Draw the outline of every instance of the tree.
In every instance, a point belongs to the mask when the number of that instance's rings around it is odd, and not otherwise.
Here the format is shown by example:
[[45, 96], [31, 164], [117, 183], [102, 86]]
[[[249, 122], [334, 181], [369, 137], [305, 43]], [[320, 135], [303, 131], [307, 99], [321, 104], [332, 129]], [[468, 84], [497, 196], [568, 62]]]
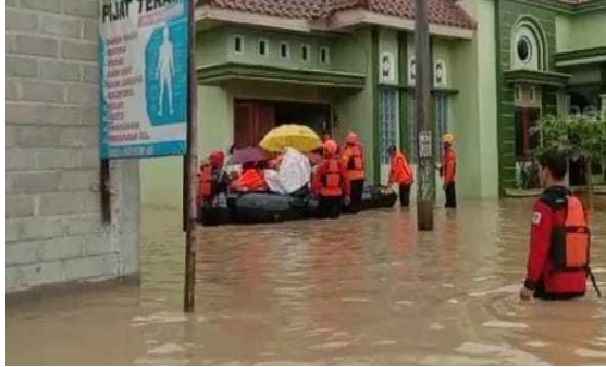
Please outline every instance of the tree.
[[542, 154], [545, 150], [552, 149], [557, 149], [565, 152], [571, 160], [577, 160], [583, 157], [588, 208], [593, 209], [593, 203], [592, 163], [599, 162], [604, 166], [606, 163], [606, 121], [595, 117], [578, 115], [561, 118], [563, 117], [548, 116], [544, 117], [533, 130], [533, 133], [541, 133], [542, 145], [536, 148], [532, 153], [536, 156]]

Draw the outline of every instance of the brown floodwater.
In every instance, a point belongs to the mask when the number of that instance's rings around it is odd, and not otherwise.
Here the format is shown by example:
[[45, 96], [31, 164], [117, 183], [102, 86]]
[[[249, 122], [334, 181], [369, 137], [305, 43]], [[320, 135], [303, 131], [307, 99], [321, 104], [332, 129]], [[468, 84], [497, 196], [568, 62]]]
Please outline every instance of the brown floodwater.
[[[155, 210], [144, 210], [140, 285], [106, 286], [91, 290], [40, 296], [6, 305], [6, 363], [11, 364], [128, 364], [160, 365], [173, 364], [374, 364], [479, 364], [606, 364], [606, 304], [590, 290], [583, 300], [555, 303], [539, 302], [521, 303], [516, 296], [525, 272], [531, 201], [517, 200], [462, 202], [456, 212], [435, 208], [435, 232], [417, 233], [415, 210], [390, 209], [365, 212], [333, 221], [302, 221], [278, 224], [200, 229], [197, 265], [196, 310], [193, 314], [182, 314], [183, 270], [183, 238], [179, 226], [180, 213]], [[593, 218], [593, 268], [602, 287], [606, 291], [606, 200], [599, 198]]]

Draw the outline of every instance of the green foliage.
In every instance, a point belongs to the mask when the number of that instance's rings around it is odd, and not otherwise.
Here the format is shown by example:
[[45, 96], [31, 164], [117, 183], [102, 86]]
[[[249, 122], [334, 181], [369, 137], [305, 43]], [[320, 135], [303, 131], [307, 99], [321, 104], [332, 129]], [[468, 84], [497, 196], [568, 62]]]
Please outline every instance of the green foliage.
[[556, 117], [551, 115], [545, 117], [532, 129], [532, 133], [541, 133], [542, 145], [533, 151], [533, 155], [537, 156], [548, 149], [558, 149], [567, 153], [571, 159], [575, 160], [580, 157], [583, 157], [593, 161], [602, 161], [606, 160], [606, 120], [602, 120], [594, 117], [580, 116], [571, 116], [567, 118]]

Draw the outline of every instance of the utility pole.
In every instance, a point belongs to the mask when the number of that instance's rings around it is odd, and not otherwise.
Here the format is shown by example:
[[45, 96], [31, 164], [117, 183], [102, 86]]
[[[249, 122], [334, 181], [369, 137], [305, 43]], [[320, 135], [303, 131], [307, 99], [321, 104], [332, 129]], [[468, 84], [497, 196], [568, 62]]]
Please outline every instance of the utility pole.
[[195, 303], [196, 246], [196, 215], [197, 211], [196, 202], [197, 147], [197, 113], [196, 109], [197, 101], [197, 87], [195, 57], [195, 0], [186, 0], [188, 7], [188, 74], [187, 127], [187, 149], [183, 167], [184, 171], [184, 181], [183, 194], [185, 198], [184, 203], [184, 223], [186, 235], [185, 268], [184, 301], [184, 312], [193, 312]]
[[433, 133], [430, 109], [430, 99], [431, 71], [429, 27], [428, 14], [428, 0], [416, 0], [415, 38], [416, 56], [416, 113], [418, 128], [418, 179], [417, 214], [418, 230], [423, 231], [433, 231], [433, 194], [435, 190], [435, 178], [432, 137]]

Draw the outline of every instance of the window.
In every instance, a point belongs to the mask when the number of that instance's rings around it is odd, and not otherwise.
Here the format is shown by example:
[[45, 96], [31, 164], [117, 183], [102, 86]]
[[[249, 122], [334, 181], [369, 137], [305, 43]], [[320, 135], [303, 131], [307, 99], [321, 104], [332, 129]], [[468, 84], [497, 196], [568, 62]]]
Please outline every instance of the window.
[[258, 54], [261, 56], [267, 56], [268, 54], [268, 41], [264, 39], [260, 39], [258, 42]]
[[290, 55], [289, 44], [286, 42], [281, 42], [280, 45], [280, 57], [283, 59], [289, 59]]
[[441, 138], [444, 134], [449, 133], [448, 124], [448, 97], [445, 95], [437, 95], [434, 97], [435, 119], [435, 123], [434, 134], [436, 142], [434, 145], [434, 152], [436, 159], [441, 159], [442, 154], [440, 141], [441, 143]]
[[410, 158], [409, 161], [416, 161], [417, 157], [418, 143], [418, 125], [416, 115], [416, 98], [414, 93], [409, 93], [408, 104], [408, 111], [409, 145], [409, 151], [408, 153]]
[[304, 61], [308, 61], [310, 56], [309, 53], [310, 53], [309, 46], [310, 45], [302, 45], [301, 48], [301, 59]]
[[234, 36], [233, 39], [233, 49], [235, 53], [242, 53], [244, 52], [243, 37], [241, 36]]
[[530, 40], [527, 36], [523, 35], [518, 39], [517, 46], [517, 54], [519, 59], [523, 62], [527, 62], [530, 60], [532, 52], [532, 45]]
[[330, 64], [330, 49], [327, 47], [321, 47], [320, 50], [320, 62], [324, 64]]
[[381, 160], [383, 164], [389, 164], [390, 158], [387, 151], [390, 145], [397, 145], [398, 108], [398, 91], [391, 89], [385, 89], [381, 91], [380, 118], [380, 127], [381, 149]]
[[[433, 102], [435, 118], [434, 119], [434, 131], [432, 143], [436, 160], [441, 159], [442, 154], [440, 141], [443, 135], [451, 131], [451, 127], [448, 118], [448, 96], [443, 94], [434, 96]], [[411, 158], [410, 161], [416, 161], [417, 157], [418, 141], [418, 124], [416, 116], [416, 100], [414, 93], [410, 93], [408, 103], [409, 148], [410, 149], [409, 154]]]

